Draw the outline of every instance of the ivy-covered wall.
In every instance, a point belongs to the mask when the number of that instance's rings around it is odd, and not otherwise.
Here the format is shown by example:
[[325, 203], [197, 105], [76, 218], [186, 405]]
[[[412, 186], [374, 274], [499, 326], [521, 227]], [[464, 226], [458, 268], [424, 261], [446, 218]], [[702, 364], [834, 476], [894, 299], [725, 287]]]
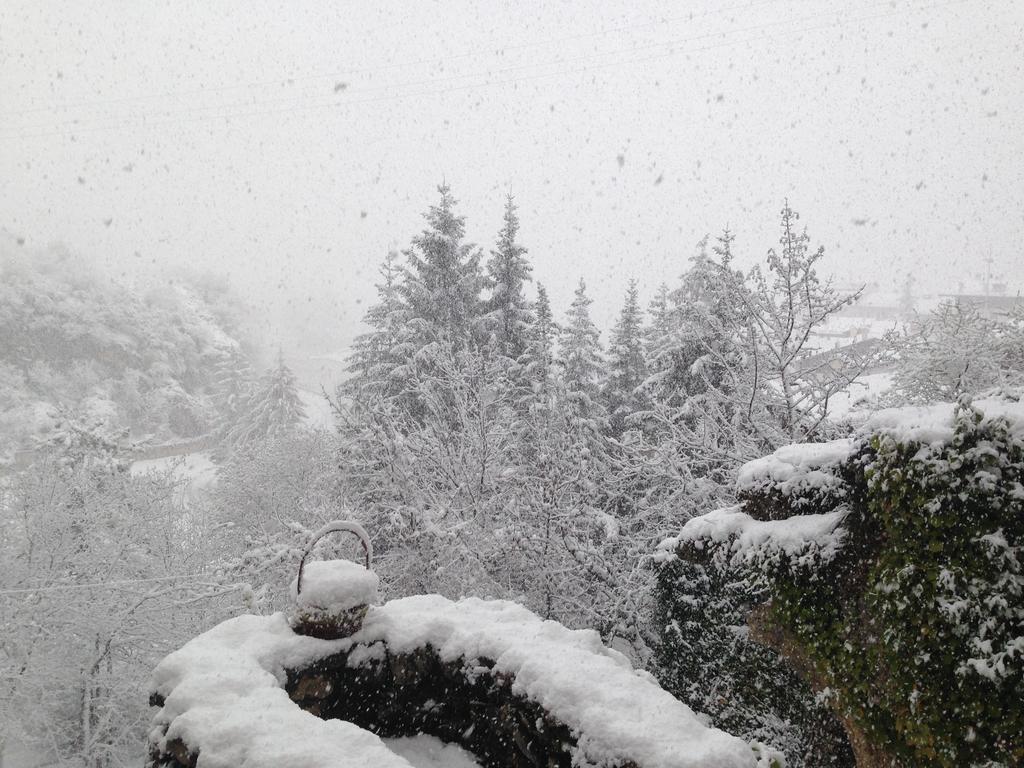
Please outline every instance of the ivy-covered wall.
[[828, 706], [817, 698], [811, 686], [786, 664], [777, 651], [753, 640], [746, 625], [749, 612], [756, 606], [760, 591], [737, 570], [711, 561], [706, 552], [691, 552], [689, 558], [677, 558], [660, 569], [656, 589], [657, 621], [660, 631], [655, 671], [661, 685], [690, 707], [709, 716], [715, 726], [747, 740], [767, 744], [786, 755], [786, 768], [853, 768], [854, 759], [845, 734]]
[[[724, 534], [720, 517], [684, 528], [664, 569], [701, 561], [737, 568], [766, 591], [767, 603], [755, 613], [754, 633], [770, 639], [832, 705], [848, 728], [860, 765], [950, 768], [1024, 765], [1024, 404], [1017, 393], [995, 398], [905, 414], [889, 413], [867, 422], [842, 461], [814, 469], [818, 480], [801, 489], [789, 473], [783, 494], [773, 481], [743, 490], [741, 513], [733, 515]], [[803, 547], [794, 545], [794, 519], [838, 512], [842, 521], [827, 545], [822, 538]], [[836, 482], [819, 482], [824, 474]]]

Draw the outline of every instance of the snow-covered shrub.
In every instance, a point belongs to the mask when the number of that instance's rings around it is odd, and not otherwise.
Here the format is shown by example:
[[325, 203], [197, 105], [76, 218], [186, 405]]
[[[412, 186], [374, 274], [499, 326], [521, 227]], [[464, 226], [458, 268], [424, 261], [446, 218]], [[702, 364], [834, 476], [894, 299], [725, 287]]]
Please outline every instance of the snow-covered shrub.
[[977, 392], [999, 386], [1020, 385], [1024, 380], [1024, 313], [1019, 308], [1013, 313], [990, 317], [974, 302], [959, 299], [944, 302], [928, 314], [916, 318], [896, 345], [897, 361], [891, 398], [898, 403], [925, 403], [937, 400], [953, 400], [965, 393]]

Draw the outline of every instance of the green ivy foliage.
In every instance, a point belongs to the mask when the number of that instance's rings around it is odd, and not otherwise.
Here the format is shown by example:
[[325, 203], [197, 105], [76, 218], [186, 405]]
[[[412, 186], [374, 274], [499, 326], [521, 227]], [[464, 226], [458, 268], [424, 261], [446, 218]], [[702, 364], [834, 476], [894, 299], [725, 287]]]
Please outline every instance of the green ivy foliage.
[[888, 434], [867, 437], [859, 454], [840, 469], [852, 488], [846, 501], [852, 510], [844, 523], [848, 536], [842, 555], [819, 569], [775, 568], [767, 576], [773, 621], [797, 638], [823, 676], [842, 711], [860, 727], [869, 740], [907, 768], [1024, 765], [1024, 443], [1003, 418], [988, 418], [966, 401], [957, 406], [953, 439], [937, 445], [898, 441]]
[[764, 598], [764, 589], [745, 576], [728, 567], [707, 550], [692, 550], [660, 567], [656, 591], [657, 623], [661, 634], [656, 657], [656, 674], [663, 687], [696, 711], [707, 714], [715, 726], [754, 743], [761, 742], [785, 754], [787, 768], [853, 768], [853, 756], [840, 725], [828, 709], [774, 651], [751, 640], [746, 623], [747, 614]]

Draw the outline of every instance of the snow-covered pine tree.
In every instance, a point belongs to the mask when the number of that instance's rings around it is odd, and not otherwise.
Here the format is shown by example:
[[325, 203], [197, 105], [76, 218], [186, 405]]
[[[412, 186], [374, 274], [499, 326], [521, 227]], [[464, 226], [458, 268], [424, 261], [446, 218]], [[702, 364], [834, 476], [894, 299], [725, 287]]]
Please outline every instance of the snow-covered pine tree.
[[626, 294], [625, 302], [613, 331], [609, 348], [609, 373], [605, 388], [605, 395], [609, 416], [610, 434], [618, 438], [628, 427], [628, 418], [639, 410], [641, 401], [639, 389], [648, 374], [644, 352], [642, 314], [639, 305], [638, 291], [635, 280], [630, 280]]
[[587, 296], [584, 280], [580, 279], [561, 334], [560, 345], [560, 358], [567, 395], [577, 415], [582, 418], [592, 420], [596, 428], [605, 420], [605, 412], [599, 398], [603, 377], [604, 365], [599, 332], [591, 318], [589, 309], [594, 301]]
[[487, 263], [487, 281], [491, 294], [485, 304], [485, 310], [490, 332], [494, 334], [499, 353], [514, 360], [518, 359], [526, 349], [530, 326], [533, 320], [530, 304], [524, 294], [525, 283], [531, 281], [532, 268], [525, 256], [527, 249], [517, 242], [519, 223], [513, 198], [510, 193], [506, 200], [503, 227], [499, 234], [496, 247]]
[[526, 395], [531, 399], [538, 398], [545, 399], [550, 396], [556, 374], [555, 367], [555, 348], [559, 333], [559, 328], [554, 319], [546, 289], [543, 284], [537, 283], [537, 298], [533, 308], [533, 322], [527, 333], [527, 343], [523, 354], [520, 358], [523, 382], [527, 389]]
[[212, 400], [217, 413], [217, 418], [214, 428], [215, 432], [222, 436], [227, 434], [246, 411], [256, 382], [256, 377], [250, 359], [238, 345], [219, 348], [212, 378], [213, 395]]
[[727, 231], [715, 251], [722, 257], [717, 263], [708, 253], [708, 236], [697, 243], [697, 252], [690, 260], [690, 265], [682, 275], [678, 286], [670, 291], [664, 284], [651, 305], [652, 324], [645, 330], [644, 348], [649, 372], [643, 387], [646, 396], [655, 403], [665, 406], [679, 407], [692, 395], [705, 389], [693, 366], [698, 359], [707, 356], [708, 333], [714, 337], [717, 347], [723, 335], [728, 335], [722, 316], [728, 305], [727, 297], [736, 289], [741, 279], [730, 268], [731, 253], [729, 249], [732, 237]]
[[225, 442], [230, 450], [236, 451], [261, 440], [290, 433], [300, 426], [306, 415], [300, 399], [294, 374], [284, 361], [283, 356], [279, 353], [277, 365], [264, 375], [249, 401], [249, 406], [233, 428], [226, 437]]
[[643, 331], [644, 354], [649, 368], [653, 370], [655, 362], [660, 350], [671, 332], [673, 323], [673, 319], [669, 297], [669, 286], [663, 282], [659, 286], [654, 297], [649, 303], [647, 313], [649, 320]]
[[[564, 467], [567, 511], [576, 517], [574, 523], [563, 537], [564, 546], [582, 571], [579, 578], [588, 580], [589, 599], [610, 608], [609, 592], [617, 585], [604, 561], [603, 539], [617, 536], [617, 524], [604, 508], [603, 484], [608, 475], [607, 413], [601, 398], [604, 365], [598, 331], [590, 316], [591, 299], [586, 295], [585, 282], [581, 279], [577, 287], [561, 333], [560, 346], [561, 389], [566, 433], [565, 448], [557, 458]], [[612, 629], [610, 625], [598, 628], [607, 635]], [[601, 621], [615, 624], [615, 620], [606, 615]]]
[[438, 205], [431, 206], [425, 216], [428, 226], [413, 239], [411, 247], [404, 252], [408, 263], [398, 289], [408, 308], [408, 326], [417, 352], [428, 344], [444, 339], [458, 347], [467, 347], [477, 330], [477, 323], [481, 310], [480, 294], [483, 281], [480, 264], [481, 253], [474, 245], [462, 242], [466, 231], [464, 217], [457, 216], [454, 210], [456, 203], [447, 184], [437, 187], [441, 197]]
[[400, 288], [401, 271], [396, 250], [390, 248], [380, 268], [381, 282], [376, 285], [378, 300], [366, 313], [363, 321], [371, 329], [355, 338], [348, 361], [348, 371], [353, 375], [339, 388], [339, 394], [364, 404], [378, 397], [391, 397], [401, 392], [403, 367], [407, 363], [412, 352], [406, 341], [409, 312], [402, 298]]

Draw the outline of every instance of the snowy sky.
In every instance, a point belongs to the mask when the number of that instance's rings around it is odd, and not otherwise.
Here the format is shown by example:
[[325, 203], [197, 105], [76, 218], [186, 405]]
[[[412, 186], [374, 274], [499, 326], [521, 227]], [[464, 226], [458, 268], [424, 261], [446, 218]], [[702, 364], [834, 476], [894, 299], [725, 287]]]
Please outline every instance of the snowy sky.
[[504, 194], [511, 188], [521, 206], [522, 238], [559, 311], [565, 309], [580, 274], [590, 283], [599, 323], [609, 326], [629, 276], [637, 277], [646, 300], [659, 282], [676, 278], [701, 235], [732, 225], [742, 265], [751, 264], [777, 241], [777, 213], [787, 196], [828, 254], [827, 266], [843, 281], [874, 280], [896, 287], [913, 270], [920, 290], [949, 290], [990, 268], [1024, 284], [1024, 3], [1013, 0], [894, 1], [846, 0], [523, 2], [310, 3], [290, 2], [59, 2], [3, 0], [0, 20], [0, 229], [37, 246], [57, 240], [128, 273], [171, 262], [224, 271], [266, 312], [268, 334], [287, 343], [301, 333], [313, 348], [344, 348], [372, 296], [376, 268], [389, 243], [407, 244], [443, 177], [461, 201], [471, 238], [489, 249], [500, 225]]

